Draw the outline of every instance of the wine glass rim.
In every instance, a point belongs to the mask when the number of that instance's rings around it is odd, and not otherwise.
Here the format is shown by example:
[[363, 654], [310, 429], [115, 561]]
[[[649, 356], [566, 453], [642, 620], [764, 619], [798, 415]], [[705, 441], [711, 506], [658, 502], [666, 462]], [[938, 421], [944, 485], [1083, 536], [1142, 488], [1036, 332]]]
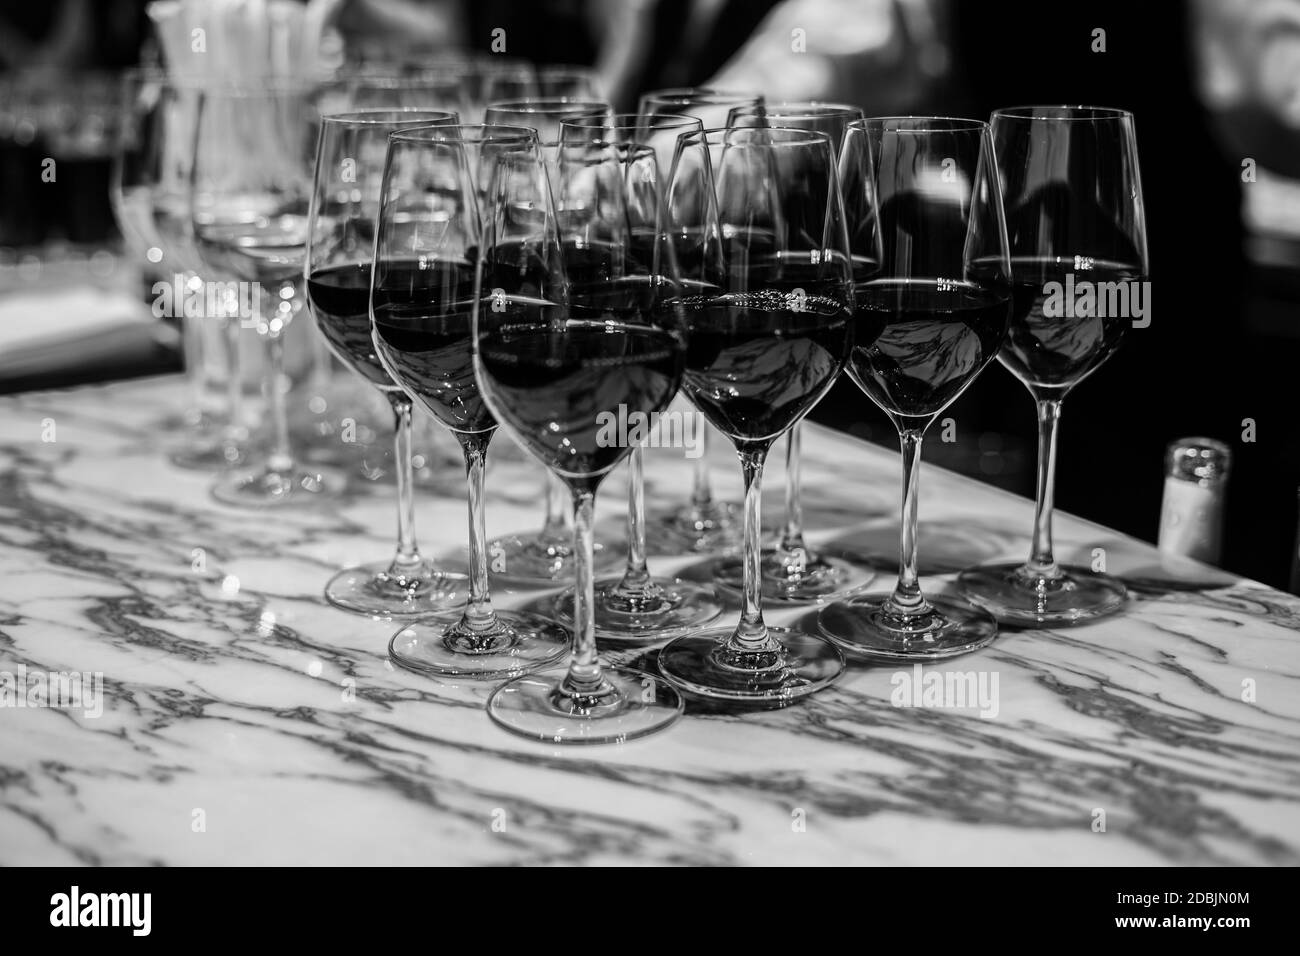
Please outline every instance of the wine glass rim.
[[703, 128], [702, 121], [695, 117], [684, 114], [668, 113], [648, 115], [632, 112], [619, 112], [604, 115], [588, 114], [579, 114], [564, 117], [561, 121], [561, 126], [576, 128], [637, 129], [656, 125], [663, 129], [694, 127]]
[[641, 103], [649, 102], [674, 105], [727, 105], [740, 106], [750, 102], [762, 103], [764, 99], [762, 93], [706, 87], [677, 87], [648, 91], [639, 98]]
[[1014, 119], [1063, 122], [1111, 120], [1131, 120], [1133, 116], [1132, 112], [1122, 108], [1084, 104], [1030, 104], [998, 108], [992, 111], [991, 118], [1004, 117]]
[[[781, 127], [736, 127], [714, 128], [685, 132], [679, 135], [679, 141], [702, 140], [707, 146], [713, 138], [719, 138], [722, 146], [744, 148], [758, 145], [771, 146], [807, 146], [817, 142], [831, 145], [830, 136], [824, 132], [794, 127]], [[743, 142], [729, 142], [732, 136], [752, 136], [757, 134], [768, 134], [769, 140], [774, 133], [777, 141], [765, 143]]]
[[425, 125], [432, 125], [446, 119], [458, 119], [458, 114], [445, 110], [432, 110], [414, 107], [403, 107], [366, 110], [352, 110], [322, 115], [322, 122], [329, 125], [361, 127], [375, 125], [390, 125], [411, 119], [410, 126]]
[[579, 115], [600, 111], [606, 114], [610, 108], [608, 103], [602, 101], [575, 97], [561, 96], [557, 97], [525, 97], [493, 101], [488, 103], [485, 110], [496, 110], [501, 112], [532, 113], [564, 112]]
[[213, 81], [213, 77], [194, 77], [195, 85], [200, 87], [199, 91], [205, 95], [221, 95], [236, 98], [262, 98], [289, 93], [307, 95], [315, 92], [323, 86], [322, 81], [291, 77], [277, 76], [253, 77], [245, 76], [235, 79]]
[[255, 96], [261, 94], [292, 92], [311, 93], [329, 84], [331, 80], [327, 77], [319, 78], [291, 77], [280, 74], [255, 74], [236, 77], [220, 76], [203, 72], [178, 74], [161, 65], [141, 65], [122, 70], [117, 75], [124, 81], [154, 81], [176, 88], [206, 93]]
[[[388, 136], [390, 143], [427, 143], [431, 142], [464, 143], [494, 142], [507, 144], [536, 145], [538, 140], [536, 130], [530, 127], [502, 124], [458, 124], [436, 124], [414, 125], [390, 132]], [[457, 133], [458, 139], [448, 139], [445, 135], [452, 132]], [[475, 134], [470, 138], [466, 138], [466, 133]]]
[[331, 78], [336, 79], [375, 77], [382, 78], [416, 76], [424, 74], [433, 75], [457, 75], [457, 67], [447, 65], [425, 66], [405, 66], [388, 63], [363, 62], [345, 63], [333, 71]]
[[971, 118], [934, 115], [897, 115], [895, 116], [873, 116], [854, 121], [849, 124], [850, 128], [866, 129], [870, 126], [886, 126], [899, 123], [910, 122], [918, 124], [916, 128], [892, 127], [889, 132], [899, 132], [920, 133], [978, 131], [987, 130], [990, 125], [987, 121]]
[[459, 86], [460, 79], [454, 72], [444, 69], [433, 68], [414, 72], [393, 72], [363, 73], [343, 78], [344, 82], [354, 82], [359, 85], [371, 84], [398, 87], [428, 86], [435, 82], [444, 83], [448, 86]]
[[732, 114], [740, 116], [773, 116], [786, 119], [810, 119], [827, 116], [848, 115], [855, 115], [860, 119], [865, 118], [863, 108], [851, 104], [831, 102], [807, 101], [788, 101], [777, 103], [769, 103], [765, 101], [753, 106], [741, 106], [733, 107]]

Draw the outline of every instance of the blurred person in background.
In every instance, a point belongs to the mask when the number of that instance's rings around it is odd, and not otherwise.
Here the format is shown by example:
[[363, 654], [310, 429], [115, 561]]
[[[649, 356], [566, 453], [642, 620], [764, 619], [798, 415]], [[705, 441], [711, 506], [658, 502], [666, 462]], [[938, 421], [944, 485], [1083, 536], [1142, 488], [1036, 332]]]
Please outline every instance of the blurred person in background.
[[49, 72], [122, 68], [136, 63], [142, 43], [148, 34], [143, 16], [144, 0], [0, 0], [0, 71], [20, 70]]

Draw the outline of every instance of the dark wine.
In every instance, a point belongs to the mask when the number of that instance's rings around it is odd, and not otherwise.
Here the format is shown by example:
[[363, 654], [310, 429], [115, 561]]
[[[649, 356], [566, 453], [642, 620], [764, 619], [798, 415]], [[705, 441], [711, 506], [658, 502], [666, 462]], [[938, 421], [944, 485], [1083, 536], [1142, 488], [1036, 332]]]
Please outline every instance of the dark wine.
[[882, 280], [865, 283], [856, 289], [854, 315], [856, 341], [846, 368], [855, 382], [886, 411], [910, 418], [929, 418], [953, 402], [996, 354], [1008, 326], [1011, 301], [1010, 290], [1003, 285], [985, 288], [963, 280]]
[[308, 298], [319, 329], [333, 352], [347, 365], [361, 374], [374, 385], [387, 391], [399, 388], [382, 364], [374, 348], [369, 312], [369, 301], [371, 268], [369, 263], [350, 263], [320, 269], [310, 275], [307, 282]]
[[662, 307], [666, 299], [678, 297], [679, 289], [662, 275], [654, 274], [653, 267], [659, 264], [649, 243], [642, 245], [629, 243], [624, 247], [594, 242], [579, 246], [567, 243], [563, 248], [570, 317], [583, 319], [612, 318], [637, 324], [671, 326], [681, 323]]
[[791, 289], [774, 289], [722, 295], [691, 295], [681, 300], [690, 337], [683, 384], [690, 398], [715, 427], [734, 440], [758, 441], [776, 438], [804, 415], [822, 398], [842, 369], [853, 337], [849, 311], [843, 301], [844, 283], [809, 282]]
[[375, 343], [382, 360], [394, 375], [446, 427], [459, 432], [484, 432], [497, 426], [479, 391], [474, 373], [472, 347], [473, 266], [463, 262], [418, 262], [385, 263], [376, 279], [373, 297]]
[[[1093, 372], [1116, 350], [1133, 316], [1111, 299], [1109, 290], [1141, 277], [1137, 270], [1115, 263], [1091, 260], [1083, 270], [1074, 259], [1014, 258], [1012, 264], [1014, 306], [1011, 322], [999, 360], [1027, 385], [1069, 388]], [[1093, 298], [1090, 304], [1082, 300], [1086, 294]]]
[[609, 415], [659, 412], [668, 405], [679, 387], [684, 359], [680, 336], [655, 327], [622, 323], [610, 318], [603, 321], [561, 320], [554, 310], [550, 324], [504, 324], [481, 335], [479, 342], [480, 366], [501, 416], [513, 427], [518, 438], [538, 457], [563, 475], [582, 477], [602, 476], [630, 452], [630, 445], [607, 440]]

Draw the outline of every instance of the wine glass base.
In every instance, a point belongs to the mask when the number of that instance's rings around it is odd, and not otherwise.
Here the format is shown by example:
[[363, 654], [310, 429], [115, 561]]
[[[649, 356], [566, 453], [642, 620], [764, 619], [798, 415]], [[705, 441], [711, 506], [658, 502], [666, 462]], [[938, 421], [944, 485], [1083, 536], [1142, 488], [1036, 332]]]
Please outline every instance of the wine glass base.
[[398, 574], [393, 573], [391, 562], [374, 562], [342, 570], [329, 581], [323, 594], [330, 604], [351, 612], [384, 617], [404, 617], [429, 614], [447, 610], [463, 604], [468, 596], [468, 577], [463, 574], [443, 572], [426, 560], [414, 571]]
[[[630, 642], [643, 642], [665, 640], [687, 633], [716, 619], [722, 613], [722, 605], [711, 587], [677, 579], [653, 577], [649, 581], [657, 591], [656, 598], [640, 606], [628, 605], [619, 589], [622, 576], [597, 581], [595, 585], [594, 617], [597, 637], [604, 640]], [[556, 597], [553, 612], [556, 619], [568, 627], [573, 627], [573, 589], [569, 588]]]
[[722, 555], [737, 552], [741, 549], [743, 531], [740, 510], [735, 504], [728, 502], [714, 502], [707, 509], [701, 510], [692, 506], [664, 516], [659, 519], [662, 531], [675, 547], [689, 553]]
[[568, 668], [554, 668], [546, 671], [522, 676], [499, 687], [489, 698], [487, 709], [490, 719], [507, 731], [527, 738], [554, 744], [577, 745], [620, 743], [665, 729], [681, 716], [684, 706], [681, 696], [665, 681], [645, 672], [628, 668], [604, 668], [601, 694], [589, 697], [574, 697], [562, 691]]
[[967, 569], [958, 576], [958, 586], [963, 595], [1005, 624], [1020, 626], [1066, 626], [1086, 623], [1122, 609], [1127, 597], [1127, 587], [1116, 578], [1079, 566], [1060, 566], [1061, 576], [1049, 580], [1027, 572], [1023, 564], [1003, 563]]
[[845, 668], [844, 656], [831, 643], [817, 636], [785, 628], [769, 627], [767, 632], [785, 649], [783, 654], [772, 652], [761, 655], [750, 655], [750, 660], [738, 659], [728, 653], [727, 647], [735, 629], [720, 628], [679, 637], [662, 648], [658, 656], [658, 665], [665, 678], [679, 689], [705, 698], [752, 703], [797, 699], [822, 689], [838, 678]]
[[243, 466], [247, 459], [247, 454], [244, 448], [217, 440], [206, 442], [200, 440], [173, 448], [168, 454], [168, 460], [175, 466], [186, 470], [217, 471]]
[[517, 676], [561, 660], [569, 652], [570, 636], [566, 629], [537, 615], [499, 610], [496, 614], [497, 628], [488, 634], [476, 635], [461, 626], [461, 615], [449, 614], [427, 618], [407, 625], [395, 634], [389, 644], [389, 656], [393, 663], [412, 671], [429, 676], [480, 679], [499, 679]]
[[[864, 588], [874, 579], [876, 572], [843, 559], [808, 550], [802, 570], [791, 573], [787, 564], [787, 552], [766, 547], [762, 552], [760, 582], [761, 591], [764, 602], [792, 604], [826, 603], [837, 600]], [[713, 572], [713, 582], [722, 590], [738, 598], [743, 592], [743, 562], [738, 556], [718, 560]]]
[[340, 472], [299, 463], [292, 471], [280, 471], [267, 468], [254, 472], [240, 472], [219, 480], [211, 489], [212, 496], [220, 502], [240, 507], [257, 508], [277, 508], [302, 506], [337, 497], [347, 482]]
[[826, 606], [818, 614], [818, 629], [840, 649], [851, 655], [880, 660], [938, 660], [965, 654], [988, 645], [997, 635], [997, 623], [991, 615], [972, 605], [939, 597], [927, 598], [928, 610], [911, 616], [899, 615], [891, 610], [890, 592], [868, 594]]
[[[538, 536], [507, 535], [490, 541], [487, 548], [489, 569], [493, 580], [524, 587], [545, 588], [560, 586], [573, 580], [576, 570], [571, 543], [550, 543]], [[607, 573], [619, 565], [622, 558], [615, 550], [598, 542], [594, 546], [593, 574]]]

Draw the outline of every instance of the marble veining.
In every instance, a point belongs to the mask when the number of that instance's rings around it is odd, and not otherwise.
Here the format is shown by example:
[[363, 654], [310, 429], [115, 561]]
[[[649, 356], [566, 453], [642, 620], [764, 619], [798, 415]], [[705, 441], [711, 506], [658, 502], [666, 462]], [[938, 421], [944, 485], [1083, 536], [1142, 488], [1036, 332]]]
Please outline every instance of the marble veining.
[[[912, 669], [854, 664], [839, 685], [792, 708], [742, 712], [691, 702], [685, 718], [665, 734], [617, 747], [564, 749], [517, 739], [493, 726], [482, 711], [489, 685], [432, 681], [390, 667], [384, 649], [395, 627], [327, 607], [319, 592], [335, 568], [388, 554], [394, 518], [391, 486], [360, 483], [341, 503], [316, 511], [267, 515], [228, 509], [207, 497], [210, 476], [170, 468], [156, 450], [184, 390], [173, 379], [0, 399], [0, 674], [73, 671], [102, 675], [102, 709], [0, 706], [0, 864], [430, 864], [808, 864], [813, 863], [1300, 864], [1300, 599], [1205, 568], [1168, 566], [1148, 545], [1065, 515], [1056, 523], [1059, 556], [1091, 563], [1096, 548], [1133, 589], [1124, 614], [1077, 630], [1006, 632], [987, 650], [922, 671], [969, 674], [996, 688], [995, 709], [895, 706]], [[887, 587], [896, 550], [898, 463], [894, 453], [810, 426], [805, 430], [805, 489], [810, 540], [856, 553], [881, 568], [876, 584]], [[926, 587], [940, 591], [964, 565], [1026, 552], [1031, 503], [929, 467], [922, 476], [922, 556]], [[529, 530], [540, 524], [539, 469], [503, 453], [489, 470], [489, 533]], [[453, 567], [465, 561], [464, 497], [422, 489], [417, 515], [423, 547]], [[648, 501], [659, 508], [687, 494], [691, 462], [663, 448], [648, 454]], [[621, 539], [625, 481], [617, 474], [602, 493], [600, 532]], [[738, 466], [721, 440], [709, 453], [720, 491], [738, 494]], [[767, 481], [767, 517], [779, 518], [782, 468], [774, 454]], [[609, 656], [653, 668], [654, 648], [614, 650]], [[660, 555], [655, 569], [689, 573], [697, 558]], [[538, 592], [500, 591], [505, 607], [538, 601]], [[807, 608], [768, 614], [778, 624], [809, 618]]]

